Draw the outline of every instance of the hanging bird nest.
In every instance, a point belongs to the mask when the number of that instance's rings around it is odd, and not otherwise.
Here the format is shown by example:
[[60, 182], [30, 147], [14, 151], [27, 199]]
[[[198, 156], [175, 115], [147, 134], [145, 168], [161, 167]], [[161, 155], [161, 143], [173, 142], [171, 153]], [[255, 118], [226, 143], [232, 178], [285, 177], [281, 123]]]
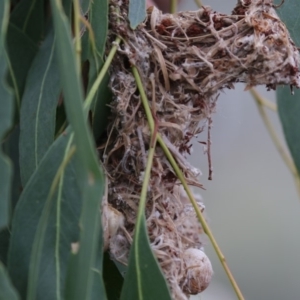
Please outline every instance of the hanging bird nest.
[[[112, 116], [107, 131], [107, 142], [101, 149], [101, 157], [108, 179], [108, 203], [104, 211], [105, 227], [108, 231], [106, 243], [113, 258], [126, 264], [132, 240], [147, 157], [151, 139], [151, 134], [135, 80], [131, 71], [131, 65], [137, 66], [157, 128], [182, 171], [188, 184], [192, 186], [202, 187], [198, 180], [200, 172], [187, 161], [186, 155], [190, 154], [193, 138], [198, 136], [206, 127], [215, 109], [219, 91], [225, 88], [233, 88], [235, 82], [245, 82], [247, 89], [253, 86], [264, 84], [269, 89], [274, 89], [281, 83], [299, 88], [300, 82], [298, 66], [299, 54], [286, 28], [277, 15], [271, 0], [239, 0], [231, 15], [222, 14], [214, 11], [209, 7], [203, 7], [196, 11], [181, 12], [177, 14], [164, 14], [154, 7], [148, 8], [146, 20], [135, 30], [130, 29], [128, 19], [128, 0], [110, 0], [110, 31], [107, 49], [111, 49], [112, 41], [116, 35], [123, 38], [110, 70], [110, 86], [113, 93], [113, 101], [111, 105]], [[152, 248], [168, 282], [174, 299], [187, 299], [188, 295], [199, 293], [207, 287], [212, 275], [211, 264], [203, 252], [203, 233], [194, 211], [182, 187], [162, 149], [156, 146], [147, 197], [146, 212], [147, 227]], [[203, 211], [204, 205], [198, 196], [198, 207]], [[109, 225], [110, 220], [114, 220], [113, 225]]]

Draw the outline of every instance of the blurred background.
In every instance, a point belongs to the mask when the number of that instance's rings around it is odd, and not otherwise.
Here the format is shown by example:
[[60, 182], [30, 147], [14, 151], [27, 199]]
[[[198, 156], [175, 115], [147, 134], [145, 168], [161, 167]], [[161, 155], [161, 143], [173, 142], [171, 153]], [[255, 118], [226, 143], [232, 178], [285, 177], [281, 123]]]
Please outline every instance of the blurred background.
[[[300, 239], [300, 200], [297, 194], [293, 178], [274, 146], [260, 116], [255, 102], [249, 93], [244, 91], [244, 85], [238, 84], [234, 90], [225, 90], [219, 97], [216, 113], [213, 117], [212, 140], [212, 155], [214, 174], [212, 182], [207, 180], [208, 174], [207, 156], [203, 154], [203, 147], [195, 140], [191, 162], [201, 170], [203, 174], [200, 179], [206, 189], [197, 191], [202, 195], [206, 208], [206, 212], [212, 231], [224, 254], [235, 278], [246, 300], [295, 300], [300, 299], [300, 261], [299, 257]], [[213, 281], [207, 290], [193, 299], [210, 300], [231, 300], [236, 298], [231, 286], [208, 240], [205, 250], [212, 262], [214, 270]], [[202, 0], [202, 4], [211, 6], [214, 10], [230, 14], [237, 0]], [[179, 3], [178, 10], [196, 10], [197, 6], [193, 0], [186, 0]], [[280, 123], [276, 113], [268, 112], [277, 131], [283, 139]], [[261, 87], [257, 90], [271, 101], [275, 101], [275, 92], [266, 92], [265, 87]], [[206, 140], [206, 133], [202, 133], [197, 140]]]

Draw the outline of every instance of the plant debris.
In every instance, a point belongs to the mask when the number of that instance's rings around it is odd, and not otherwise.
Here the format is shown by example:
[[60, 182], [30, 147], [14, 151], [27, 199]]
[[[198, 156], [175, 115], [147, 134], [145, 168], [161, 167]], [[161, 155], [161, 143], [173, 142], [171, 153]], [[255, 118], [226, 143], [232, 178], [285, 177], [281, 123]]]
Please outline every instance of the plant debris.
[[[220, 14], [205, 6], [196, 11], [181, 12], [177, 14], [164, 14], [154, 7], [148, 8], [146, 20], [134, 31], [130, 29], [128, 19], [128, 0], [110, 0], [110, 30], [108, 50], [116, 34], [123, 39], [110, 71], [111, 79], [110, 86], [114, 96], [111, 106], [112, 118], [107, 131], [107, 142], [100, 148], [101, 157], [108, 179], [108, 201], [110, 206], [122, 214], [121, 221], [114, 222], [120, 227], [113, 230], [108, 242], [111, 256], [126, 265], [132, 239], [151, 135], [136, 83], [131, 71], [131, 65], [137, 66], [158, 129], [182, 171], [189, 185], [198, 187], [202, 187], [198, 180], [200, 171], [189, 164], [185, 156], [191, 153], [192, 138], [197, 137], [207, 126], [211, 126], [211, 115], [215, 110], [218, 93], [225, 88], [233, 89], [236, 82], [245, 82], [247, 89], [253, 86], [264, 84], [270, 90], [281, 84], [299, 88], [300, 82], [298, 65], [299, 61], [298, 51], [286, 28], [277, 15], [272, 0], [239, 0], [231, 15]], [[210, 279], [205, 277], [205, 284], [195, 284], [188, 281], [191, 263], [187, 264], [183, 258], [188, 249], [202, 249], [203, 243], [202, 230], [195, 213], [181, 185], [161, 148], [157, 145], [148, 191], [146, 209], [147, 226], [151, 245], [168, 282], [174, 299], [187, 299], [189, 294], [195, 294], [202, 291]], [[202, 201], [198, 196], [199, 209], [204, 210]], [[210, 146], [210, 139], [206, 144]]]

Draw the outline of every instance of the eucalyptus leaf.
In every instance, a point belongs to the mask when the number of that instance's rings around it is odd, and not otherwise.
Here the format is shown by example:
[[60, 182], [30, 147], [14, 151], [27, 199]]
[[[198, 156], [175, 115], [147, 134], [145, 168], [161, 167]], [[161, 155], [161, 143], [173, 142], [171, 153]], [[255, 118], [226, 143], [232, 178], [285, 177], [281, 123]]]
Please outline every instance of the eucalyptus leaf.
[[19, 111], [21, 104], [21, 100], [24, 89], [27, 73], [38, 48], [39, 43], [43, 36], [44, 32], [45, 14], [44, 12], [45, 4], [43, 0], [24, 0], [19, 2], [12, 12], [10, 18], [10, 23], [7, 38], [8, 52], [10, 64], [9, 63], [10, 77], [10, 82], [14, 89], [17, 105], [17, 110]]
[[[299, 15], [300, 7], [300, 2], [297, 0], [285, 0], [281, 7], [277, 9], [277, 12], [283, 22], [284, 22], [288, 29], [294, 42], [295, 42], [298, 47], [300, 47], [300, 36], [299, 32], [300, 24], [300, 13]], [[274, 1], [278, 4], [281, 3], [281, 0]]]
[[[0, 70], [0, 143], [7, 133], [10, 128], [12, 124], [13, 110], [12, 94], [10, 90], [6, 81], [7, 67], [7, 63], [5, 43], [7, 27], [8, 25], [9, 5], [9, 1], [5, 0], [0, 2]], [[0, 151], [0, 229], [8, 225], [10, 212], [11, 183], [12, 175], [12, 169], [10, 161], [6, 155], [3, 152], [1, 146]]]
[[4, 267], [0, 261], [0, 300], [18, 300], [19, 298], [19, 297], [16, 291], [12, 285], [10, 281], [7, 273]]
[[28, 74], [26, 85], [22, 101], [20, 124], [20, 162], [22, 183], [25, 186], [30, 177], [38, 166], [40, 161], [54, 140], [55, 128], [55, 113], [60, 91], [61, 90], [54, 48], [55, 48], [55, 38], [53, 30], [51, 28], [47, 36], [33, 62]]
[[29, 38], [17, 27], [13, 24], [9, 24], [8, 28], [7, 39], [7, 49], [9, 61], [9, 81], [14, 90], [17, 106], [17, 110], [20, 110], [21, 102], [22, 95], [24, 90], [27, 74], [36, 53], [39, 47]]
[[129, 11], [128, 16], [130, 24], [130, 26], [132, 29], [136, 29], [137, 26], [145, 20], [146, 16], [146, 1], [144, 0], [129, 0]]
[[281, 122], [286, 140], [292, 156], [299, 174], [300, 176], [300, 118], [299, 120], [300, 112], [300, 91], [298, 90], [295, 91], [295, 95], [291, 95], [290, 89], [287, 87], [283, 88], [279, 88], [277, 91], [277, 99], [278, 111]]
[[[102, 236], [100, 212], [101, 201], [104, 193], [104, 175], [97, 159], [96, 152], [83, 110], [83, 92], [79, 76], [79, 68], [76, 64], [75, 52], [73, 46], [71, 31], [66, 17], [58, 1], [51, 0], [51, 5], [54, 19], [55, 33], [57, 38], [56, 43], [57, 54], [61, 81], [63, 88], [65, 106], [68, 120], [71, 125], [75, 135], [74, 139], [80, 164], [80, 169], [83, 180], [83, 207], [80, 221], [81, 227], [79, 252], [71, 258], [70, 267], [70, 272], [68, 273], [66, 293], [66, 299], [78, 300], [87, 299], [106, 298], [101, 272], [102, 272]], [[94, 286], [98, 287], [98, 292], [94, 292]]]
[[[292, 156], [299, 174], [300, 174], [300, 124], [299, 120], [300, 112], [300, 93], [297, 89], [294, 95], [292, 95], [290, 90], [287, 86], [283, 88], [277, 88], [277, 99], [278, 111], [281, 122], [286, 140]], [[286, 25], [290, 33], [292, 38], [295, 42], [298, 47], [300, 46], [300, 17], [299, 13], [300, 9], [300, 2], [297, 0], [286, 0], [283, 4], [278, 10], [278, 13], [282, 20]]]
[[44, 30], [44, 21], [45, 23], [44, 15], [45, 17], [44, 9], [45, 5], [44, 0], [21, 0], [12, 12], [10, 19], [11, 24], [13, 24], [23, 32], [32, 42], [36, 44], [40, 41], [43, 36]]
[[[95, 81], [97, 76], [103, 65], [103, 58], [108, 30], [108, 0], [104, 0], [102, 1], [94, 1], [91, 5], [89, 13], [89, 20], [94, 32], [94, 39], [95, 37], [94, 45], [90, 42], [88, 61], [89, 59], [89, 73], [88, 92]], [[109, 80], [109, 75], [106, 75], [101, 84], [96, 94], [91, 108], [92, 112], [92, 123], [93, 133], [96, 141], [101, 135], [107, 126], [110, 109], [107, 105], [111, 100], [112, 96], [108, 86]]]
[[97, 141], [105, 131], [107, 127], [109, 120], [110, 113], [111, 111], [109, 106], [108, 105], [111, 101], [112, 97], [112, 93], [110, 89], [109, 88], [109, 75], [105, 75], [95, 97], [96, 97], [93, 103], [92, 111], [93, 121], [92, 126], [95, 139]]
[[89, 20], [94, 32], [95, 44], [97, 55], [101, 57], [102, 60], [103, 56], [107, 37], [108, 29], [108, 13], [109, 1], [107, 0], [104, 0], [100, 1], [93, 1], [90, 8], [89, 15]]
[[71, 161], [65, 170], [63, 180], [58, 189], [51, 199], [51, 203], [47, 220], [47, 229], [42, 238], [44, 242], [41, 252], [32, 253], [32, 248], [35, 238], [36, 233], [41, 217], [52, 183], [64, 156], [67, 144], [70, 141], [69, 134], [62, 134], [49, 149], [42, 160], [26, 186], [16, 207], [12, 225], [12, 233], [9, 252], [8, 263], [8, 267], [10, 275], [14, 284], [24, 299], [26, 295], [30, 264], [36, 263], [30, 260], [40, 256], [38, 272], [38, 280], [35, 293], [37, 299], [61, 299], [64, 292], [64, 286], [68, 261], [71, 250], [71, 243], [77, 242], [79, 237], [79, 220], [82, 203], [81, 198], [82, 194], [77, 183], [77, 179], [74, 167], [76, 163], [75, 158]]
[[62, 5], [69, 22], [71, 23], [72, 22], [71, 17], [72, 19], [72, 6], [73, 0], [62, 0]]
[[18, 201], [23, 188], [21, 181], [20, 175], [19, 156], [19, 141], [20, 129], [19, 125], [16, 125], [10, 132], [6, 138], [4, 143], [3, 144], [3, 149], [4, 151], [11, 161], [13, 165], [13, 170], [11, 190], [11, 214], [12, 214], [17, 202]]
[[124, 279], [113, 260], [112, 261], [108, 252], [107, 251], [104, 255], [104, 259], [103, 268], [104, 272], [103, 276], [107, 295], [108, 300], [116, 300], [120, 299], [121, 291]]
[[[88, 10], [89, 11], [92, 0], [80, 0], [80, 4], [82, 12], [85, 14], [87, 14]], [[99, 2], [99, 1], [95, 1], [95, 2]], [[103, 0], [100, 1], [101, 3]]]
[[10, 232], [8, 228], [5, 228], [0, 231], [0, 262], [4, 264], [6, 267], [7, 263], [7, 258], [9, 245], [10, 237]]
[[[13, 173], [11, 182], [10, 195], [10, 219], [13, 214], [15, 207], [22, 191], [22, 187], [20, 175], [19, 160], [19, 145], [18, 147], [19, 139], [19, 126], [15, 126], [10, 132], [6, 138], [3, 144], [3, 149], [4, 151], [11, 161], [13, 165], [12, 173]], [[9, 246], [10, 237], [11, 233], [10, 226], [0, 231], [0, 261], [5, 265], [7, 265], [7, 258]]]
[[143, 216], [140, 222], [136, 225], [134, 237], [129, 256], [129, 263], [121, 295], [121, 300], [135, 299], [138, 300], [151, 300], [155, 299], [160, 300], [171, 300], [171, 296], [164, 277], [161, 271], [157, 261], [151, 249], [146, 226], [145, 217]]

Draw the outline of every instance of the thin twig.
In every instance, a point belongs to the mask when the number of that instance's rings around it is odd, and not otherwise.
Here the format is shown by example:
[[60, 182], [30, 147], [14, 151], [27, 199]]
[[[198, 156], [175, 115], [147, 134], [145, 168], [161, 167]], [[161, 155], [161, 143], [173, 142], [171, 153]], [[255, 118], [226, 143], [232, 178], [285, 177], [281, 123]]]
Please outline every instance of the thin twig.
[[286, 165], [291, 172], [294, 178], [297, 190], [300, 199], [300, 178], [298, 172], [294, 163], [287, 152], [286, 151], [284, 146], [281, 140], [278, 136], [275, 129], [274, 128], [271, 121], [268, 116], [264, 108], [265, 104], [260, 94], [253, 88], [252, 89], [251, 87], [250, 92], [255, 100], [260, 114], [274, 144]]
[[211, 135], [212, 119], [210, 115], [208, 118], [208, 128], [207, 145], [207, 153], [208, 161], [209, 173], [208, 180], [212, 180], [212, 176], [213, 172], [211, 156]]
[[[209, 238], [220, 261], [228, 277], [239, 300], [245, 300], [227, 264], [226, 260], [219, 247], [197, 203], [185, 179], [183, 174], [165, 143], [163, 139], [159, 133], [157, 133], [157, 140], [169, 161], [173, 168], [178, 178], [182, 184], [196, 212], [198, 219], [201, 224], [204, 231]], [[143, 103], [151, 132], [155, 131], [154, 130], [154, 122], [148, 102], [138, 71], [136, 67], [132, 67], [132, 71], [136, 81], [141, 97], [142, 103]]]

